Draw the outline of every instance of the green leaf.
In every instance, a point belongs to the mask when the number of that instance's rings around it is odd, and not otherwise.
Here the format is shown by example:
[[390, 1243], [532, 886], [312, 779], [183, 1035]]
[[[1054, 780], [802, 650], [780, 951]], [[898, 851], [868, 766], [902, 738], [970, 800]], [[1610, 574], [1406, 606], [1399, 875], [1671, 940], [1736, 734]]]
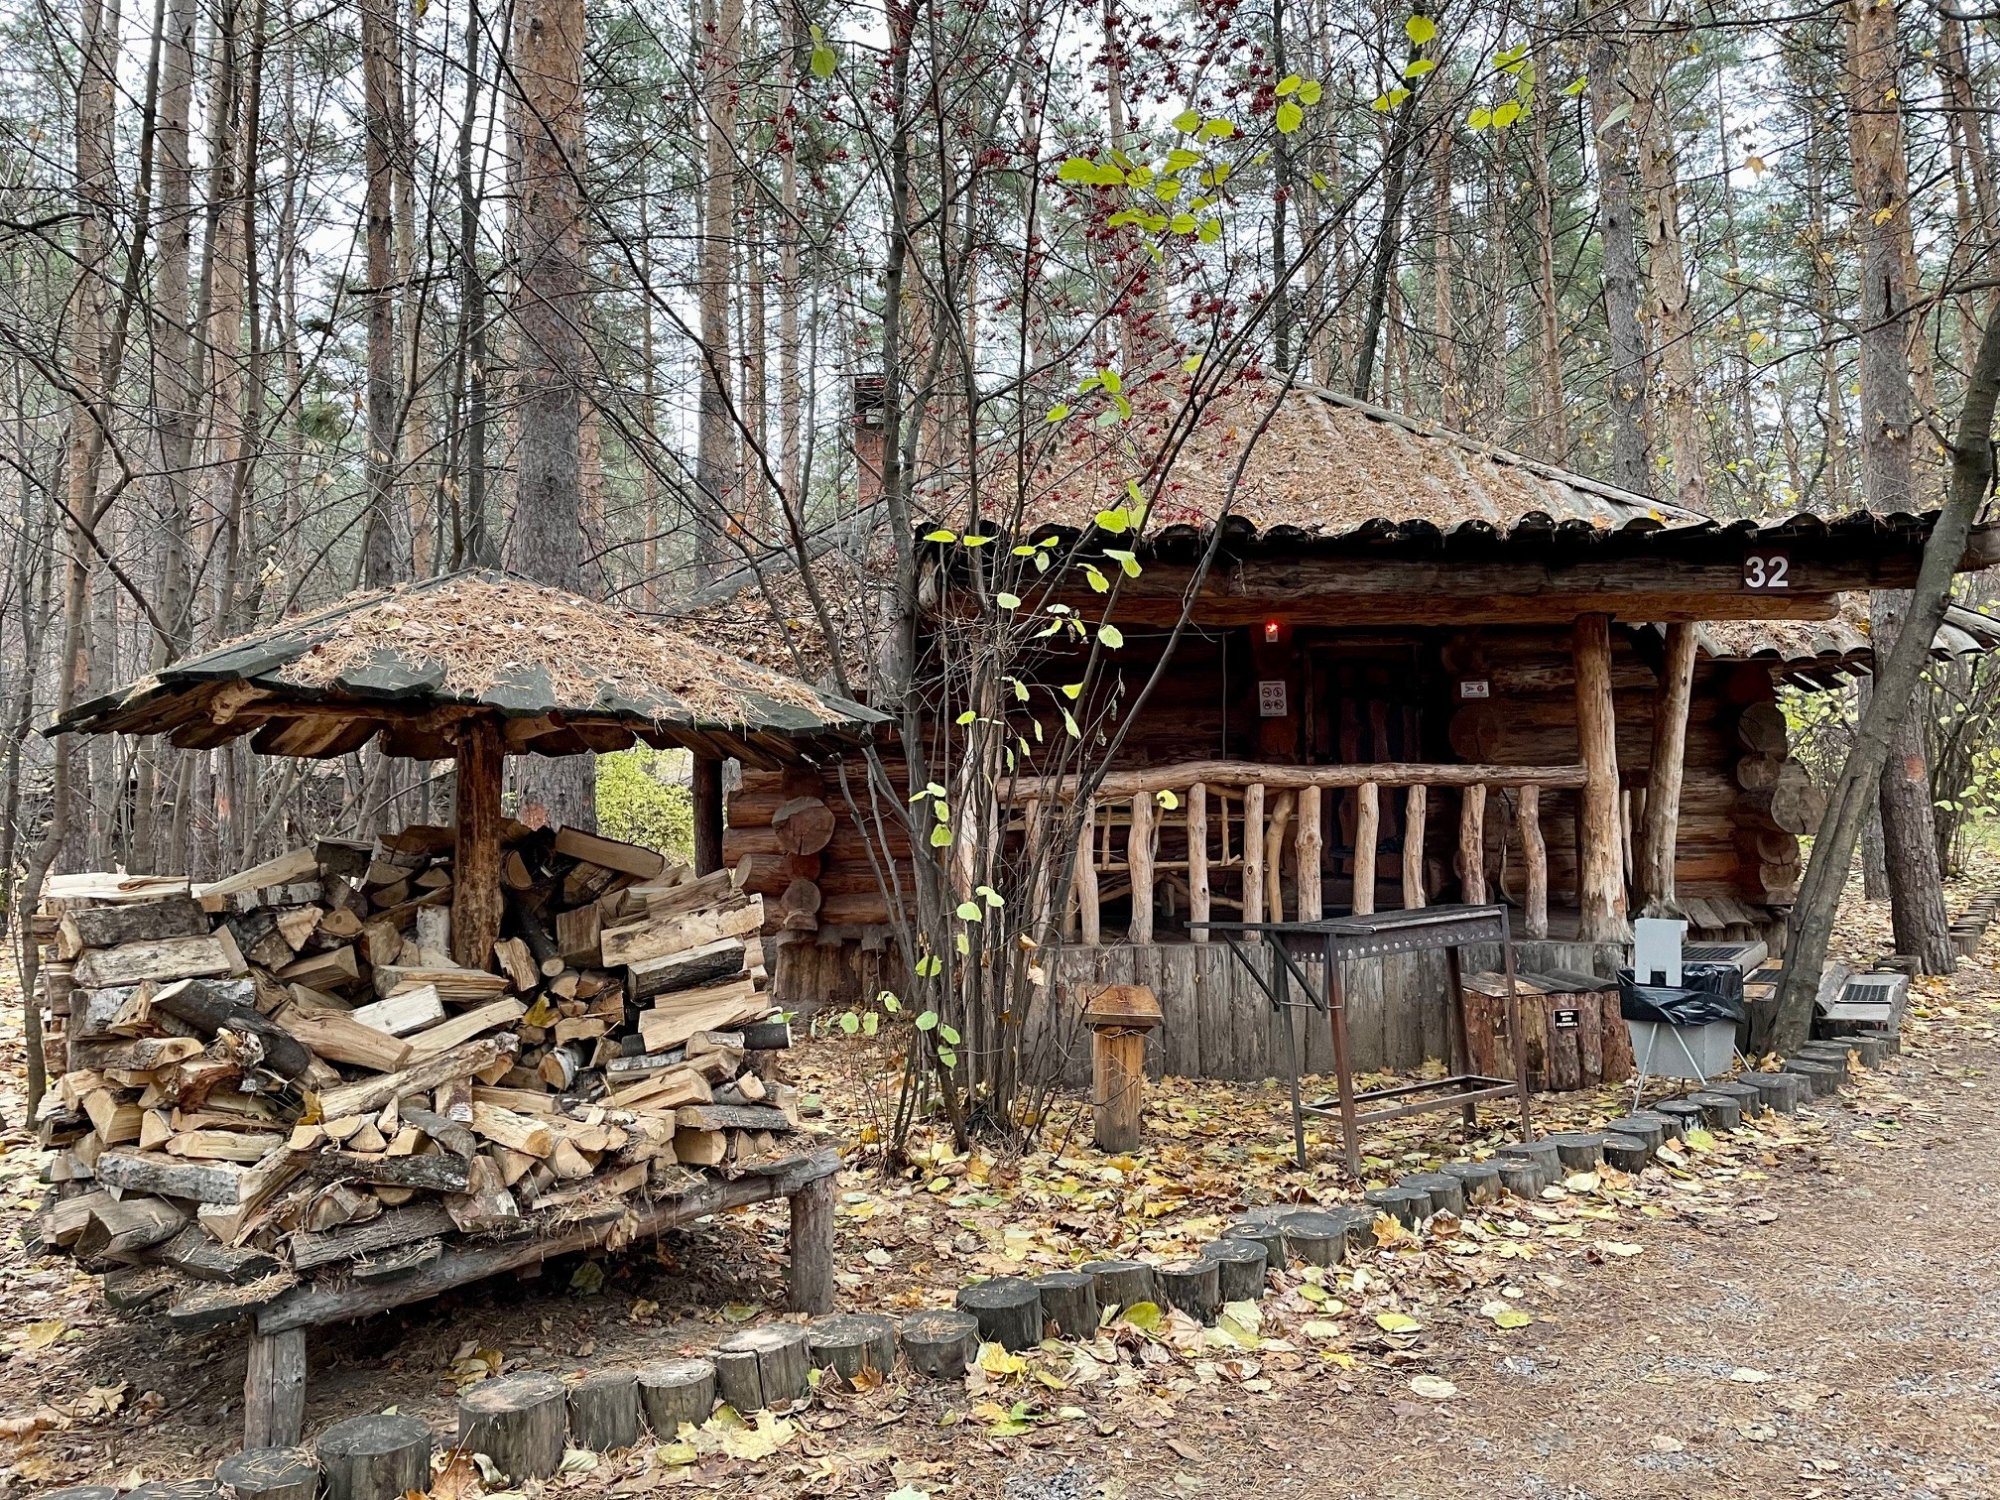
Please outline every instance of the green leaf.
[[809, 61], [809, 69], [814, 77], [823, 80], [831, 78], [837, 69], [838, 59], [834, 50], [826, 41], [822, 30], [816, 25], [809, 28], [812, 45]]
[[936, 543], [950, 543], [960, 540], [957, 533], [947, 529], [939, 528], [926, 533], [923, 540]]
[[989, 908], [1002, 908], [1005, 904], [1004, 897], [990, 885], [982, 884], [975, 888], [975, 894], [983, 900]]
[[1319, 81], [1309, 80], [1302, 84], [1298, 94], [1299, 99], [1302, 104], [1309, 106], [1318, 104], [1322, 98], [1323, 86]]
[[1122, 390], [1122, 377], [1114, 369], [1106, 368], [1099, 371], [1099, 381], [1102, 388], [1109, 394], [1115, 395]]
[[1050, 424], [1058, 424], [1071, 414], [1071, 408], [1065, 403], [1058, 403], [1046, 413], [1045, 421]]
[[1081, 730], [1072, 714], [1065, 708], [1059, 707], [1067, 732], [1072, 739], [1081, 739]]
[[860, 1018], [855, 1012], [849, 1011], [840, 1016], [838, 1024], [841, 1030], [845, 1033], [851, 1035], [859, 1031], [860, 1027]]
[[996, 602], [1002, 607], [1010, 610], [1017, 609], [1022, 605], [1021, 597], [1010, 592], [1001, 592], [996, 595]]
[[[932, 953], [921, 958], [916, 966], [916, 973], [923, 978], [934, 978], [942, 973], [942, 961]], [[918, 1023], [919, 1029], [925, 1029], [923, 1019], [919, 1017]], [[931, 1024], [935, 1025], [935, 1017], [933, 1013]]]
[[1178, 147], [1169, 151], [1163, 171], [1168, 174], [1177, 173], [1199, 165], [1203, 159], [1201, 153], [1185, 148]]
[[1058, 177], [1061, 181], [1086, 183], [1094, 181], [1097, 168], [1096, 163], [1085, 157], [1073, 156], [1066, 159], [1059, 168]]
[[1283, 98], [1295, 93], [1301, 86], [1303, 81], [1299, 74], [1289, 74], [1275, 86], [1274, 95], [1279, 98]]
[[1114, 535], [1122, 534], [1130, 529], [1132, 517], [1129, 510], [1125, 506], [1097, 511], [1094, 520], [1098, 529]]
[[1106, 549], [1104, 555], [1120, 564], [1121, 568], [1128, 577], [1139, 577], [1142, 571], [1132, 551], [1120, 549]]
[[1112, 624], [1101, 624], [1098, 630], [1098, 638], [1100, 643], [1108, 649], [1115, 650], [1120, 649], [1124, 643], [1124, 639], [1120, 630]]
[[1201, 116], [1196, 110], [1189, 109], [1176, 116], [1171, 123], [1177, 131], [1184, 134], [1193, 134], [1201, 126]]
[[961, 958], [969, 957], [971, 949], [968, 936], [962, 932], [955, 936], [954, 944], [956, 951]]
[[983, 913], [979, 905], [972, 901], [968, 900], [960, 902], [955, 910], [955, 915], [961, 920], [971, 922], [983, 921]]
[[1175, 792], [1169, 789], [1162, 789], [1155, 793], [1155, 801], [1162, 809], [1170, 811], [1177, 809], [1180, 804], [1178, 796]]
[[1288, 135], [1296, 132], [1303, 125], [1304, 114], [1302, 108], [1295, 102], [1287, 100], [1278, 106], [1276, 113], [1276, 127], [1281, 134]]
[[1117, 1313], [1117, 1319], [1142, 1332], [1155, 1332], [1164, 1321], [1164, 1314], [1157, 1304], [1150, 1302], [1138, 1302], [1124, 1308]]
[[1110, 586], [1109, 581], [1102, 572], [1092, 564], [1084, 563], [1083, 568], [1086, 579], [1093, 591], [1101, 594], [1108, 592]]
[[933, 1030], [939, 1023], [940, 1018], [934, 1010], [926, 1010], [917, 1017], [914, 1024], [919, 1031], [926, 1032]]
[[957, 1056], [955, 1052], [948, 1049], [940, 1048], [937, 1052], [937, 1059], [941, 1066], [949, 1070], [955, 1068], [957, 1061]]
[[1588, 83], [1587, 74], [1577, 78], [1562, 90], [1563, 96], [1572, 98], [1580, 96], [1586, 88]]
[[1209, 119], [1203, 123], [1201, 132], [1204, 137], [1212, 139], [1225, 139], [1233, 137], [1236, 133], [1236, 128], [1232, 120], [1218, 117]]
[[901, 1008], [901, 1002], [892, 991], [884, 990], [877, 995], [877, 1002], [883, 1009], [892, 1014], [898, 1013]]
[[1060, 691], [1071, 700], [1075, 701], [1079, 696], [1084, 685], [1081, 681], [1076, 683], [1061, 685]]
[[949, 1046], [956, 1046], [960, 1044], [962, 1039], [959, 1033], [949, 1025], [941, 1024], [938, 1029], [938, 1037]]
[[1403, 79], [1412, 80], [1423, 77], [1436, 68], [1436, 60], [1427, 57], [1413, 60], [1402, 71]]
[[1171, 232], [1178, 235], [1193, 235], [1197, 231], [1199, 222], [1195, 214], [1183, 212], [1175, 215], [1170, 222]]
[[952, 830], [946, 825], [933, 826], [929, 836], [929, 843], [931, 847], [937, 848], [948, 847], [953, 841]]
[[1472, 130], [1481, 130], [1487, 128], [1492, 122], [1492, 110], [1486, 107], [1474, 107], [1467, 116], [1467, 123]]
[[1413, 15], [1404, 22], [1405, 35], [1412, 43], [1421, 46], [1435, 39], [1437, 32], [1436, 24], [1430, 17], [1419, 15]]
[[1516, 100], [1509, 100], [1493, 110], [1491, 120], [1493, 127], [1497, 129], [1504, 129], [1510, 126], [1519, 118], [1522, 112], [1522, 105]]
[[955, 724], [962, 727], [971, 724], [976, 721], [977, 717], [976, 711], [969, 709], [961, 713], [955, 720]]

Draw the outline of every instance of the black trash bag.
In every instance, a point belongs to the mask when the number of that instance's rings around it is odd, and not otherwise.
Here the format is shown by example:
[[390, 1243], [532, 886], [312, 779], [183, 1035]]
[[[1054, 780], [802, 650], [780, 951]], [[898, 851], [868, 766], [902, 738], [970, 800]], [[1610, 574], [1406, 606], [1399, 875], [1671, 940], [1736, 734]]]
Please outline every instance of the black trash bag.
[[1621, 1016], [1628, 1020], [1682, 1026], [1698, 1026], [1717, 1022], [1740, 1023], [1746, 1019], [1742, 972], [1736, 965], [1716, 963], [1683, 963], [1680, 986], [1640, 984], [1631, 969], [1618, 970]]

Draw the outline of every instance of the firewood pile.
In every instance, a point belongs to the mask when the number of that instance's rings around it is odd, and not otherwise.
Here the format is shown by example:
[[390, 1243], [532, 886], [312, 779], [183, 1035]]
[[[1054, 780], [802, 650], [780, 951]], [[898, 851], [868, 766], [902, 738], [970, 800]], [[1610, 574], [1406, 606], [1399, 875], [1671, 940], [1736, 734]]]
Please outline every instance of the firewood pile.
[[37, 1121], [57, 1191], [41, 1217], [43, 1243], [116, 1275], [125, 1306], [193, 1281], [252, 1306], [303, 1278], [399, 1276], [428, 1263], [455, 1241], [620, 1217], [620, 1205], [686, 1194], [705, 1172], [731, 1177], [799, 1150], [797, 1091], [775, 1079], [774, 1054], [790, 1040], [765, 991], [762, 898], [739, 889], [730, 871], [698, 877], [652, 851], [578, 832], [509, 826], [503, 844], [504, 931], [484, 969], [451, 961], [452, 829], [416, 826], [372, 844], [325, 839], [216, 883], [94, 874], [52, 879], [33, 933], [48, 955], [42, 972], [52, 1086]]

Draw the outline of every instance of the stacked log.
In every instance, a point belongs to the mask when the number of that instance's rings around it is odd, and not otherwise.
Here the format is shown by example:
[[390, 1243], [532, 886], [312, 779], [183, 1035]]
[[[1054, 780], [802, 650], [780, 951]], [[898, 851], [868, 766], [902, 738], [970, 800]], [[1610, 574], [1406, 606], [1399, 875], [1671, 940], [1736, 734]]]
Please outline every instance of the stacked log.
[[452, 829], [414, 827], [370, 845], [326, 840], [213, 884], [89, 874], [53, 881], [34, 933], [50, 952], [43, 998], [58, 1077], [36, 1121], [56, 1192], [40, 1218], [42, 1241], [155, 1296], [179, 1286], [193, 1320], [306, 1278], [399, 1276], [433, 1260], [453, 1237], [530, 1229], [538, 1221], [615, 1211], [622, 1199], [686, 1191], [697, 1172], [736, 1173], [793, 1154], [797, 1092], [770, 1079], [770, 1051], [789, 1045], [789, 1029], [774, 1017], [762, 955], [763, 902], [724, 873], [700, 877], [648, 850], [572, 830], [511, 829], [502, 864], [509, 916], [484, 969], [451, 961]]

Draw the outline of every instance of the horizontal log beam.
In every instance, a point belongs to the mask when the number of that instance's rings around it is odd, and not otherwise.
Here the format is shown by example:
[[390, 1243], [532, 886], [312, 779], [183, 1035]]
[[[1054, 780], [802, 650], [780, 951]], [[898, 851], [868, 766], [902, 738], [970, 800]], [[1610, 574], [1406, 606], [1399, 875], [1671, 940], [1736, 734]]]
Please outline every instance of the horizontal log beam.
[[[1583, 765], [1519, 765], [1384, 763], [1322, 766], [1283, 765], [1234, 760], [1202, 760], [1108, 772], [1095, 791], [1100, 800], [1112, 800], [1165, 789], [1179, 790], [1200, 782], [1211, 788], [1259, 785], [1275, 790], [1354, 788], [1370, 782], [1379, 786], [1537, 786], [1555, 788], [1581, 788], [1587, 775]], [[1016, 801], [1034, 797], [1073, 797], [1077, 791], [1076, 777], [1022, 778], [1001, 788], [1003, 796]]]

